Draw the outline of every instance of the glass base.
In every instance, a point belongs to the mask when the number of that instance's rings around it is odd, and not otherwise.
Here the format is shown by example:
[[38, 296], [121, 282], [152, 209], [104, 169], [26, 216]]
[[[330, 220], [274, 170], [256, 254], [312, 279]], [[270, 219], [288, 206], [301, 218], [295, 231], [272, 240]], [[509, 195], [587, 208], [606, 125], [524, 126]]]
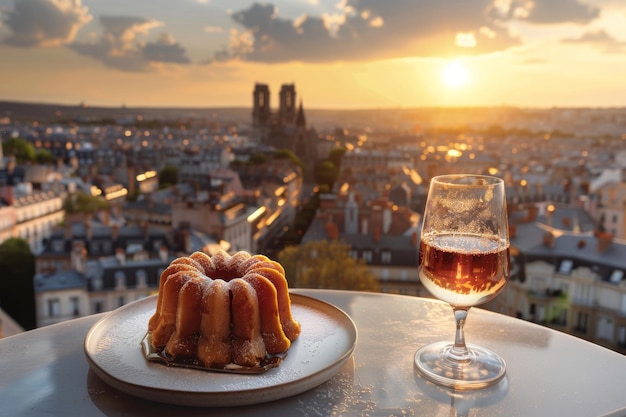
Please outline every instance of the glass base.
[[427, 379], [434, 383], [459, 390], [478, 389], [493, 385], [502, 379], [505, 373], [506, 365], [504, 361], [500, 356], [489, 350], [475, 345], [467, 345], [471, 358], [467, 360], [456, 360], [450, 357], [449, 352], [453, 344], [449, 342], [438, 342], [421, 347], [416, 353], [414, 359], [414, 368]]

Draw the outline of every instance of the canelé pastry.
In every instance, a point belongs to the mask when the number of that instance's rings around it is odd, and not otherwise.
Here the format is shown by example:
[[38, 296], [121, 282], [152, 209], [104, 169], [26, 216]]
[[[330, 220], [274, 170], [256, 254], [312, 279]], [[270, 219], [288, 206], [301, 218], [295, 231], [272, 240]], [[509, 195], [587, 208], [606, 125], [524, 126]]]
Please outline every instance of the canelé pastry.
[[148, 330], [151, 334], [153, 348], [163, 351], [171, 359], [193, 359], [205, 367], [221, 367], [232, 364], [248, 367], [258, 367], [268, 355], [282, 354], [288, 350], [291, 344], [300, 334], [300, 325], [292, 316], [290, 298], [283, 268], [280, 264], [262, 255], [254, 255], [241, 251], [231, 256], [222, 250], [211, 257], [202, 252], [195, 252], [189, 256], [176, 259], [161, 273], [156, 311], [149, 321]]

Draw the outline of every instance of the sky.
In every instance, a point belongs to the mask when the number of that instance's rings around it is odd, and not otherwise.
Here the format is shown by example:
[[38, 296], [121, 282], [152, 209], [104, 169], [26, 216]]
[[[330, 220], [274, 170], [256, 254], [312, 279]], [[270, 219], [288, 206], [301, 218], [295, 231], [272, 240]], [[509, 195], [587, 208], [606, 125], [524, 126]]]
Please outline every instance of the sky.
[[0, 100], [120, 107], [251, 107], [255, 82], [269, 85], [272, 108], [278, 107], [278, 93], [282, 84], [295, 84], [298, 99], [306, 108], [327, 109], [397, 108], [459, 106], [574, 107], [603, 107], [626, 106], [626, 0], [269, 0], [265, 2], [233, 0], [0, 0]]

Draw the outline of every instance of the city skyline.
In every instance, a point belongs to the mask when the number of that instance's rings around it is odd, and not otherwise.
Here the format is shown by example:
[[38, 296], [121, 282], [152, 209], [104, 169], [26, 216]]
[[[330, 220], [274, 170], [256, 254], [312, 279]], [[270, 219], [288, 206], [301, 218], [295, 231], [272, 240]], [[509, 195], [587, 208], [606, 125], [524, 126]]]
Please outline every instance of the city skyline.
[[0, 52], [3, 56], [0, 100], [103, 106], [196, 107], [250, 107], [254, 82], [269, 83], [273, 108], [277, 108], [277, 93], [282, 83], [295, 83], [298, 101], [302, 100], [307, 108], [343, 109], [447, 106], [602, 107], [626, 106], [626, 78], [626, 2], [615, 0], [446, 0], [437, 2], [404, 0], [381, 2], [373, 0], [270, 0], [261, 4], [249, 0], [123, 1], [67, 0], [0, 0]]

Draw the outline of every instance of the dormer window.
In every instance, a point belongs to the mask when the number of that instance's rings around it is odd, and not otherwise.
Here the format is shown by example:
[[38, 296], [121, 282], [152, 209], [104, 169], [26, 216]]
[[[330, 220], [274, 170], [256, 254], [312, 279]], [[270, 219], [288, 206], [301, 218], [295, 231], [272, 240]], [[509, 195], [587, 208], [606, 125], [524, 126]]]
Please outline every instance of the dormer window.
[[138, 270], [136, 273], [136, 287], [139, 288], [146, 288], [147, 286], [147, 273], [143, 270]]
[[92, 281], [92, 286], [94, 291], [101, 291], [103, 287], [103, 282], [101, 278], [95, 277], [93, 277], [91, 283]]
[[126, 288], [126, 276], [124, 272], [122, 271], [117, 271], [114, 276], [115, 280], [115, 289], [117, 290]]
[[573, 266], [573, 262], [572, 260], [568, 260], [566, 259], [561, 262], [558, 272], [562, 274], [570, 274]]
[[611, 275], [610, 280], [611, 283], [617, 284], [621, 283], [622, 280], [624, 276], [624, 271], [620, 270], [614, 270]]

